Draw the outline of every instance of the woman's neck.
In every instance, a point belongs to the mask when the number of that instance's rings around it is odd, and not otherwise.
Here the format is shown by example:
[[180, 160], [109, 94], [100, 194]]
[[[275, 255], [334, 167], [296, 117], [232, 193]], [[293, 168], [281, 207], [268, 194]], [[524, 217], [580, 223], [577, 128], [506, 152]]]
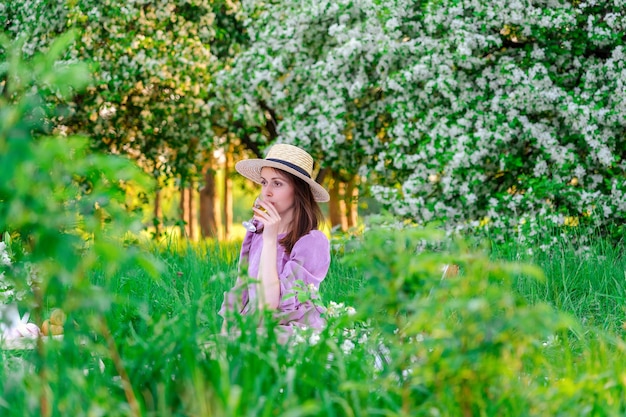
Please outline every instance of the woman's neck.
[[286, 214], [285, 212], [281, 217], [281, 220], [278, 232], [280, 234], [288, 233], [291, 229], [292, 228], [293, 216], [293, 210], [289, 210]]

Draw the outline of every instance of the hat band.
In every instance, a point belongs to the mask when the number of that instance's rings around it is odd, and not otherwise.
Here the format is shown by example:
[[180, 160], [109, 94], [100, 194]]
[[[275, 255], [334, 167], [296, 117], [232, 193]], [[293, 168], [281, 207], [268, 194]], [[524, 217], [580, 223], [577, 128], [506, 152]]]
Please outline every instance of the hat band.
[[284, 165], [297, 171], [309, 178], [311, 178], [311, 175], [302, 168], [290, 162], [278, 159], [270, 158], [266, 158], [267, 161], [270, 161], [279, 163]]

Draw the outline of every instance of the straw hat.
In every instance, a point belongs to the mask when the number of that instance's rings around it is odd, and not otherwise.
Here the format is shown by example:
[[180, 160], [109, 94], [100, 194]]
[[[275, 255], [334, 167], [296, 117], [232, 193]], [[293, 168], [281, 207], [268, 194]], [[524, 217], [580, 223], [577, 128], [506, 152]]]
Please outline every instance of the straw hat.
[[264, 167], [270, 167], [282, 170], [292, 174], [304, 180], [311, 188], [315, 201], [322, 202], [327, 202], [330, 198], [328, 192], [312, 178], [313, 164], [313, 160], [310, 154], [303, 150], [295, 146], [286, 144], [276, 144], [271, 147], [267, 153], [265, 159], [249, 159], [240, 161], [236, 163], [235, 168], [240, 174], [257, 183], [261, 184], [261, 169]]

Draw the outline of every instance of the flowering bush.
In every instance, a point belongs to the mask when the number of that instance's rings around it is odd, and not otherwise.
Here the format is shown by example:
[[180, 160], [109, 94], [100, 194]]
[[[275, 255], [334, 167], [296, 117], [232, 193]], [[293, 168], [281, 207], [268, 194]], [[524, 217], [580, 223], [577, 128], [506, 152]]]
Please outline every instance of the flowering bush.
[[542, 224], [565, 225], [589, 223], [604, 227], [626, 219], [626, 59], [625, 55], [626, 3], [622, 0], [577, 2], [563, 1], [466, 1], [447, 0], [434, 2], [392, 1], [274, 1], [271, 6], [245, 1], [252, 44], [218, 80], [229, 109], [252, 124], [263, 118], [263, 109], [254, 104], [262, 100], [279, 115], [279, 139], [313, 149], [326, 166], [340, 167], [369, 177], [374, 197], [398, 214], [422, 222], [440, 219], [461, 227], [484, 224], [500, 229], [512, 229], [524, 221], [527, 228]]
[[8, 282], [5, 276], [6, 268], [11, 266], [12, 262], [10, 257], [7, 251], [7, 246], [5, 242], [0, 242], [0, 305], [6, 304], [11, 302], [14, 295], [14, 291], [13, 286], [10, 282]]
[[[343, 261], [357, 269], [367, 283], [359, 294], [359, 301], [354, 319], [368, 322], [369, 352], [377, 372], [375, 379], [377, 388], [401, 402], [405, 409], [424, 409], [438, 415], [481, 415], [516, 414], [503, 411], [516, 408], [533, 409], [539, 396], [526, 394], [543, 381], [541, 373], [546, 364], [541, 349], [558, 342], [558, 335], [580, 327], [572, 317], [541, 303], [530, 304], [513, 289], [513, 277], [522, 275], [537, 280], [543, 279], [543, 272], [535, 266], [491, 261], [488, 254], [468, 249], [462, 241], [443, 252], [423, 250], [424, 246], [437, 244], [443, 235], [427, 229], [412, 227], [401, 228], [378, 226], [364, 232], [360, 241], [349, 249]], [[452, 262], [462, 267], [462, 275], [442, 277], [441, 265]], [[359, 346], [348, 342], [347, 347]]]
[[[25, 298], [32, 297], [32, 293], [33, 285], [39, 285], [38, 279], [39, 275], [36, 266], [29, 262], [20, 262], [14, 266], [15, 259], [19, 257], [14, 253], [15, 249], [11, 246], [17, 246], [19, 251], [19, 243], [12, 245], [13, 241], [9, 233], [5, 232], [0, 243], [0, 306], [23, 301]], [[25, 279], [16, 279], [16, 277], [25, 276]]]

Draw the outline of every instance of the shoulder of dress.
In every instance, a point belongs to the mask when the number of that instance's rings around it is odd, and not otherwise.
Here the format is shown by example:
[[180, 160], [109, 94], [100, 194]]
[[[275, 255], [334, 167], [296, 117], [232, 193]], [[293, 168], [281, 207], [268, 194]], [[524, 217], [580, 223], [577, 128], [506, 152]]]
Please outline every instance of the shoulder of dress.
[[308, 250], [315, 247], [324, 248], [324, 249], [329, 248], [330, 243], [328, 238], [322, 231], [318, 230], [313, 230], [300, 238], [295, 244], [294, 248], [305, 248]]
[[329, 240], [325, 233], [319, 230], [315, 229], [310, 231], [307, 235], [303, 236], [303, 238], [307, 238], [319, 240], [328, 241]]

